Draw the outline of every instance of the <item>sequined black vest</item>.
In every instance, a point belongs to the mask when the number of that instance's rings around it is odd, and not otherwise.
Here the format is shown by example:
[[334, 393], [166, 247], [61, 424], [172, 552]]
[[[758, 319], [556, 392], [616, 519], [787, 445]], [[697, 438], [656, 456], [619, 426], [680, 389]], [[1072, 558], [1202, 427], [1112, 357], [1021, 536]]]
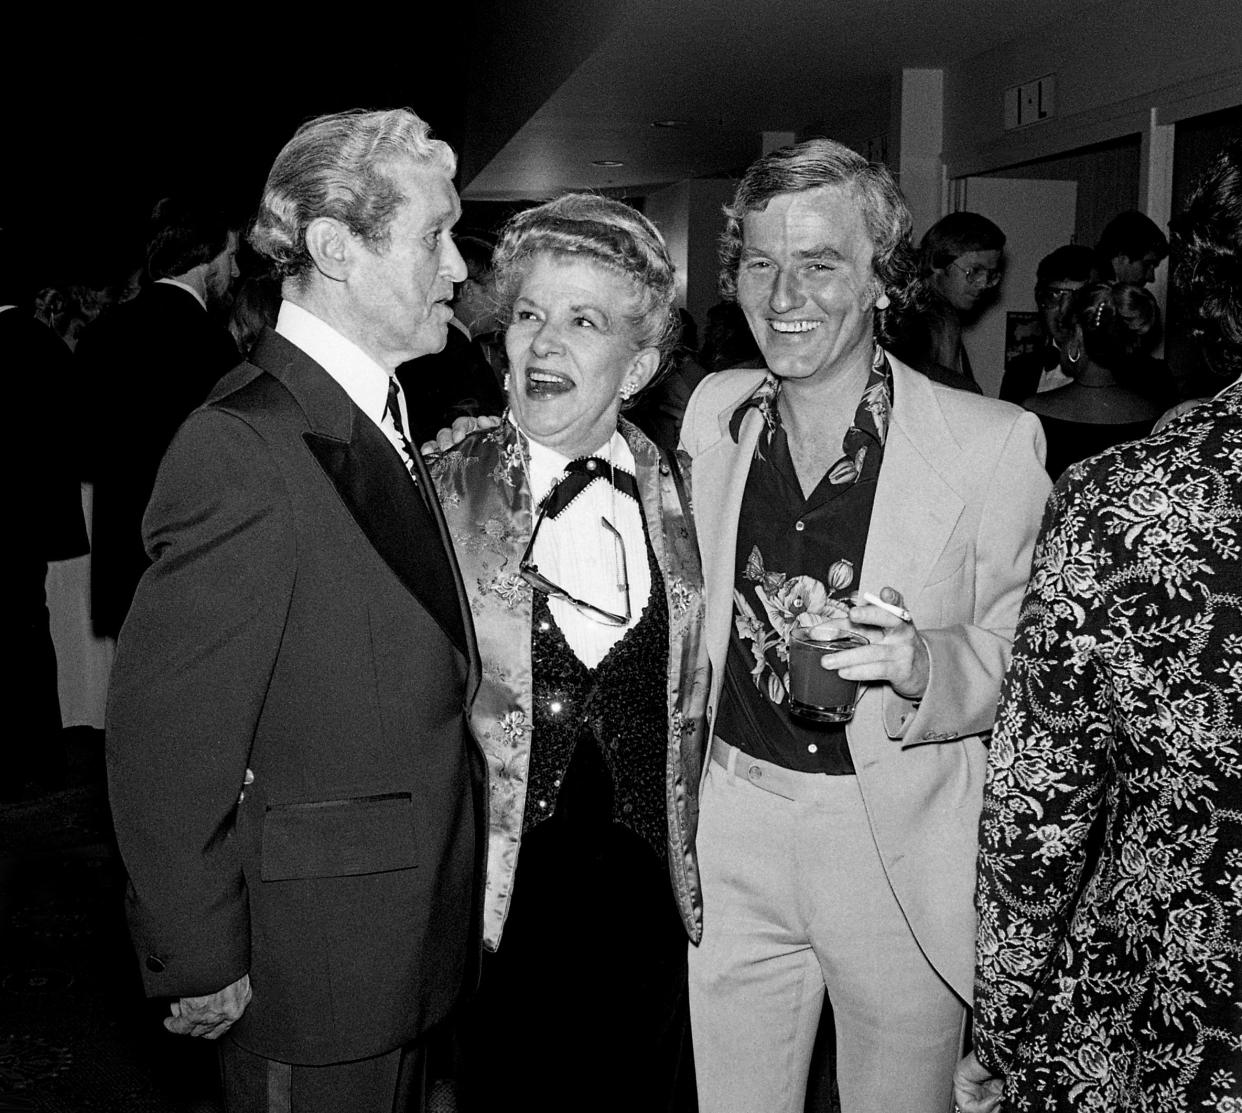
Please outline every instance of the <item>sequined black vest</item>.
[[552, 615], [545, 594], [535, 591], [532, 619], [533, 712], [534, 724], [523, 833], [557, 813], [560, 819], [567, 809], [574, 809], [588, 830], [591, 823], [618, 823], [646, 842], [662, 862], [667, 858], [666, 770], [668, 730], [667, 692], [668, 616], [663, 580], [648, 541], [651, 594], [638, 623], [611, 648], [596, 668], [590, 669], [576, 657]]

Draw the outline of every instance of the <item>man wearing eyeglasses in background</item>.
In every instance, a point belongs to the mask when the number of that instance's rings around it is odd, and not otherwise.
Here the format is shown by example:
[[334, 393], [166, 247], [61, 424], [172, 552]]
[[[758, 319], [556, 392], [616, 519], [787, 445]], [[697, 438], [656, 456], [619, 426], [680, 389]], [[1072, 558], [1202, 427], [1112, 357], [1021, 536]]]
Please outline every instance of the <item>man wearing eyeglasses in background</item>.
[[1073, 329], [1066, 326], [1065, 320], [1072, 295], [1086, 284], [1098, 280], [1095, 252], [1083, 245], [1069, 244], [1058, 247], [1038, 263], [1034, 295], [1041, 317], [1045, 341], [1037, 351], [1020, 355], [1006, 368], [999, 394], [1001, 399], [1019, 404], [1032, 395], [1056, 389], [1073, 381], [1082, 353], [1073, 342]]
[[988, 219], [974, 212], [950, 213], [927, 230], [919, 246], [920, 281], [913, 309], [904, 315], [898, 327], [893, 350], [902, 360], [936, 381], [980, 394], [962, 337], [963, 327], [977, 316], [1003, 278], [1004, 232]]

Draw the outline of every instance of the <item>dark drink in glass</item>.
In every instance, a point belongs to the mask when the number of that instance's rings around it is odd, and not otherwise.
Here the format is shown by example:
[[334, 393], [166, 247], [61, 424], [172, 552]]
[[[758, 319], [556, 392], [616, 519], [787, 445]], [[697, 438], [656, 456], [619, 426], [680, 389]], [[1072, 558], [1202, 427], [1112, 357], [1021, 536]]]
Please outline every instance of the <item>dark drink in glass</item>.
[[867, 637], [833, 627], [795, 627], [789, 636], [790, 713], [806, 720], [823, 723], [848, 722], [853, 717], [858, 681], [844, 680], [836, 670], [825, 669], [820, 663], [825, 654], [850, 649], [869, 644]]

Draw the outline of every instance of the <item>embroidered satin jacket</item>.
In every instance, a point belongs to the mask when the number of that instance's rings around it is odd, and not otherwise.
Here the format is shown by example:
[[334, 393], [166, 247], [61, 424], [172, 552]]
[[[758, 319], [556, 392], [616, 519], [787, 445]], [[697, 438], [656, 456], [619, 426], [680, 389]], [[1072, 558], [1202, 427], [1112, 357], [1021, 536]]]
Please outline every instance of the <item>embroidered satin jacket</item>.
[[[516, 872], [528, 786], [532, 728], [532, 590], [519, 573], [519, 562], [531, 535], [533, 519], [524, 436], [506, 419], [497, 429], [474, 434], [433, 462], [431, 468], [471, 601], [482, 665], [482, 685], [473, 705], [471, 723], [489, 766], [489, 834], [483, 941], [493, 951], [499, 946]], [[669, 870], [672, 887], [688, 936], [697, 943], [702, 931], [702, 902], [694, 845], [698, 814], [697, 787], [703, 760], [709, 673], [702, 633], [704, 609], [700, 560], [672, 472], [655, 447], [636, 427], [623, 420], [620, 427], [634, 456], [639, 492], [652, 548], [663, 574], [669, 617], [666, 786]], [[679, 453], [683, 473], [689, 472], [687, 459]]]

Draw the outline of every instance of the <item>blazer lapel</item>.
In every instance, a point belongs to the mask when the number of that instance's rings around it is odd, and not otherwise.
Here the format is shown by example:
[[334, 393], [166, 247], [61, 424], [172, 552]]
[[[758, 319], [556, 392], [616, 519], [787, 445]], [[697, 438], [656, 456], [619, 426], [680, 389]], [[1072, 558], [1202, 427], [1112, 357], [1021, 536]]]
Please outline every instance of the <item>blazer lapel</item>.
[[758, 410], [749, 411], [742, 421], [738, 443], [734, 443], [726, 425], [736, 408], [734, 403], [721, 415], [723, 434], [719, 440], [700, 454], [692, 463], [692, 482], [696, 520], [698, 524], [707, 601], [705, 632], [713, 671], [712, 702], [714, 707], [723, 681], [733, 609], [738, 521], [749, 469], [764, 423]]
[[946, 460], [955, 460], [962, 450], [953, 438], [927, 379], [892, 360], [895, 390], [892, 423], [886, 443], [870, 521], [860, 587], [875, 592], [887, 584], [902, 592], [907, 605], [914, 611], [929, 574], [944, 549], [963, 510], [963, 500], [941, 473]]
[[315, 432], [304, 433], [304, 440], [335, 487], [344, 504], [373, 547], [465, 655], [469, 650], [460, 606], [457, 581], [443, 544], [426, 545], [425, 538], [443, 536], [442, 519], [437, 522], [393, 447], [359, 411], [351, 439], [346, 442]]
[[253, 363], [282, 381], [298, 401], [311, 427], [302, 437], [368, 541], [407, 589], [420, 602], [469, 661], [473, 683], [477, 681], [477, 652], [459, 572], [431, 480], [418, 460], [426, 501], [413, 481], [400, 456], [379, 429], [353, 403], [332, 377], [298, 348], [274, 332], [267, 331], [251, 359]]

